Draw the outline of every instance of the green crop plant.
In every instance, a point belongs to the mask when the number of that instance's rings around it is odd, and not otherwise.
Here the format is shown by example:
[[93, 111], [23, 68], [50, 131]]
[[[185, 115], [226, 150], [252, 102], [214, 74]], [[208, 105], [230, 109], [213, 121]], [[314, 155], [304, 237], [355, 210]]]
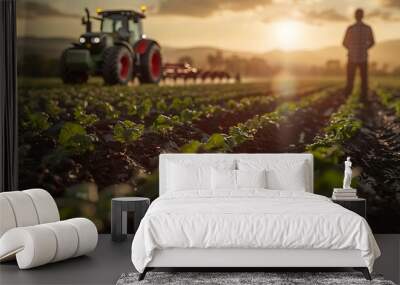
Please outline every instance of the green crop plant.
[[119, 142], [124, 144], [128, 144], [137, 141], [143, 135], [144, 131], [144, 125], [142, 124], [137, 124], [133, 122], [128, 120], [123, 120], [125, 121], [118, 121], [113, 130], [113, 136], [115, 140]]

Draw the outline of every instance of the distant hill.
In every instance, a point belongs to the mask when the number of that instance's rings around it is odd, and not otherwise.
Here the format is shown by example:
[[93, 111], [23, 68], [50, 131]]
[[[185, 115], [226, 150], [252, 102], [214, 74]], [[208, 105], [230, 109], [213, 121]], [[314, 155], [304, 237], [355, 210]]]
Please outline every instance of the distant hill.
[[371, 51], [371, 59], [378, 62], [385, 63], [390, 64], [388, 65], [400, 66], [400, 58], [399, 54], [400, 50], [400, 39], [395, 40], [385, 41], [377, 44]]
[[[308, 50], [292, 51], [288, 52], [277, 50], [265, 53], [263, 57], [271, 63], [282, 63], [286, 62], [299, 65], [322, 65], [328, 60], [333, 59], [337, 59], [344, 63], [346, 59], [346, 50], [340, 46], [336, 46], [334, 47], [328, 47], [316, 50]], [[370, 62], [374, 61], [380, 64], [387, 64], [392, 67], [396, 66], [400, 66], [400, 59], [399, 55], [400, 47], [400, 39], [396, 40], [392, 40], [378, 43], [370, 50]]]
[[[345, 49], [339, 46], [328, 47], [315, 50], [309, 50], [287, 51], [275, 50], [264, 53], [244, 52], [233, 51], [225, 49], [220, 49], [212, 47], [202, 47], [178, 48], [162, 46], [164, 61], [175, 62], [182, 56], [188, 56], [192, 57], [196, 66], [203, 67], [207, 67], [207, 55], [214, 54], [220, 50], [225, 58], [234, 55], [245, 58], [260, 57], [264, 59], [271, 65], [279, 65], [286, 64], [294, 66], [299, 65], [323, 65], [327, 60], [334, 59], [339, 59], [343, 64], [346, 58], [346, 53]], [[59, 38], [42, 38], [26, 37], [17, 39], [17, 46], [19, 58], [25, 54], [36, 54], [48, 59], [54, 59], [59, 58], [63, 49], [71, 45], [77, 39]], [[370, 52], [370, 59], [381, 64], [387, 64], [391, 67], [400, 66], [400, 58], [399, 54], [400, 48], [400, 39], [379, 42]]]
[[[289, 51], [275, 50], [264, 53], [238, 52], [208, 47], [179, 48], [165, 47], [163, 48], [164, 56], [168, 61], [176, 61], [182, 56], [188, 55], [192, 57], [197, 65], [204, 66], [207, 62], [207, 55], [214, 54], [218, 51], [222, 51], [224, 57], [228, 57], [232, 55], [236, 55], [240, 57], [248, 58], [255, 57], [261, 57], [271, 64], [276, 65], [286, 64], [291, 65], [324, 65], [327, 60], [336, 59], [344, 63], [346, 59], [346, 50], [340, 46], [335, 46], [312, 50], [307, 50]], [[400, 66], [400, 58], [399, 54], [400, 48], [400, 39], [377, 43], [370, 53], [370, 61], [375, 61], [380, 64], [386, 64], [390, 67]]]

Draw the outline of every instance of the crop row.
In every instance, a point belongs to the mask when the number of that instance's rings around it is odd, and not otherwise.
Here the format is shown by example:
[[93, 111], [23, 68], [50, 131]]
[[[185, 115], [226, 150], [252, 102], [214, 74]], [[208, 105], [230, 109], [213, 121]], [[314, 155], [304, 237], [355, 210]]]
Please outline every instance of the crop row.
[[[109, 89], [109, 87], [103, 87], [104, 89], [97, 87], [90, 88], [84, 87], [77, 89], [77, 87], [56, 88], [47, 90], [42, 89], [36, 90], [21, 90], [19, 99], [21, 118], [27, 120], [40, 118], [40, 120], [50, 122], [80, 120], [76, 117], [84, 118], [84, 122], [89, 122], [93, 123], [100, 119], [106, 119], [110, 120], [121, 119], [128, 119], [138, 122], [142, 121], [149, 116], [155, 117], [159, 114], [170, 115], [176, 115], [185, 110], [204, 108], [208, 105], [219, 105], [231, 99], [243, 98], [253, 96], [259, 96], [270, 91], [264, 87], [263, 91], [259, 91], [256, 85], [256, 90], [252, 89], [250, 95], [249, 91], [241, 90], [228, 92], [221, 96], [216, 93], [212, 94], [204, 93], [202, 97], [183, 96], [164, 96], [163, 92], [156, 93], [139, 96], [130, 90], [122, 89], [126, 92], [120, 92], [121, 88]], [[180, 87], [175, 90], [180, 93]]]
[[313, 142], [305, 147], [305, 150], [310, 152], [314, 155], [315, 173], [316, 180], [314, 186], [316, 194], [330, 195], [332, 190], [332, 185], [339, 187], [341, 185], [342, 169], [337, 167], [346, 155], [345, 143], [352, 139], [359, 131], [362, 126], [362, 122], [358, 116], [363, 106], [360, 102], [360, 92], [358, 88], [349, 96], [344, 104], [340, 107], [338, 111], [332, 114], [329, 122], [319, 135], [315, 136]]
[[[195, 126], [206, 133], [211, 134], [217, 132], [227, 132], [230, 127], [242, 122], [246, 121], [256, 115], [258, 115], [273, 111], [281, 103], [290, 101], [294, 102], [304, 97], [320, 91], [328, 87], [318, 87], [314, 86], [310, 87], [305, 86], [301, 89], [299, 89], [290, 93], [275, 93], [268, 96], [259, 96], [265, 100], [261, 101], [256, 100], [252, 102], [247, 98], [243, 99], [245, 104], [244, 108], [235, 108], [236, 101], [230, 100], [226, 106], [212, 116], [208, 115], [204, 117], [200, 117], [199, 120], [195, 121]], [[268, 101], [264, 98], [269, 98]]]
[[205, 143], [197, 140], [192, 140], [181, 148], [182, 152], [225, 151], [223, 152], [229, 151], [243, 143], [250, 140], [254, 140], [258, 130], [263, 128], [268, 125], [284, 122], [290, 115], [301, 109], [313, 104], [318, 101], [330, 96], [336, 91], [336, 88], [329, 88], [329, 89], [321, 91], [305, 97], [297, 101], [290, 101], [281, 103], [273, 112], [269, 112], [262, 115], [256, 115], [250, 119], [243, 123], [238, 124], [229, 128], [228, 134], [218, 133], [212, 134]]
[[[150, 98], [143, 100], [151, 103], [131, 106], [144, 116], [129, 114], [118, 103], [143, 99], [127, 97], [107, 87], [102, 90], [95, 86], [70, 87], [68, 92], [60, 88], [24, 90], [20, 96], [21, 128], [19, 139], [21, 164], [27, 165], [24, 180], [27, 184], [44, 185], [58, 189], [62, 189], [81, 180], [94, 181], [102, 187], [111, 183], [126, 181], [130, 176], [128, 169], [142, 167], [147, 171], [154, 169], [159, 152], [167, 151], [177, 151], [191, 140], [201, 140], [209, 135], [192, 123], [199, 120], [218, 123], [218, 118], [223, 117], [227, 114], [243, 114], [250, 117], [256, 112], [260, 113], [269, 112], [284, 101], [290, 101], [289, 106], [296, 105], [297, 101], [302, 102], [310, 96], [310, 92], [323, 88], [326, 84], [317, 83], [313, 85], [307, 82], [298, 84], [295, 92], [269, 92], [270, 85], [247, 84], [247, 89], [236, 93], [236, 99], [221, 101], [214, 105], [178, 96], [168, 101], [161, 97], [163, 87]], [[240, 116], [237, 121], [230, 121], [224, 125], [228, 128], [243, 121], [246, 116]], [[214, 90], [225, 89], [224, 85], [215, 85]], [[90, 93], [91, 100], [87, 101], [87, 97], [81, 94]], [[211, 100], [219, 100], [218, 95], [213, 95]], [[283, 112], [284, 105], [278, 109], [278, 114]], [[114, 179], [108, 178], [108, 173], [113, 173]], [[256, 95], [246, 96], [253, 93], [264, 90]], [[226, 133], [234, 134], [234, 129]], [[204, 93], [204, 98], [211, 96]], [[215, 135], [211, 141], [219, 137]], [[60, 104], [53, 104], [56, 100]], [[74, 95], [71, 90], [76, 90]], [[99, 166], [103, 171], [98, 171]], [[303, 106], [301, 102], [298, 108]]]
[[[163, 114], [174, 114], [185, 109], [192, 108], [196, 108], [200, 105], [220, 105], [230, 100], [238, 100], [243, 98], [256, 97], [262, 95], [269, 95], [274, 93], [269, 85], [256, 84], [252, 85], [244, 84], [247, 88], [246, 90], [240, 84], [236, 90], [229, 86], [229, 90], [225, 90], [226, 86], [219, 86], [213, 90], [206, 88], [202, 91], [202, 96], [197, 95], [183, 96], [187, 92], [185, 87], [175, 87], [175, 94], [170, 92], [171, 87], [163, 87], [157, 92], [150, 92], [153, 87], [137, 88], [143, 92], [120, 87], [116, 87], [112, 89], [108, 87], [87, 86], [79, 88], [74, 86], [70, 86], [63, 88], [20, 90], [20, 104], [23, 108], [22, 111], [33, 112], [37, 110], [47, 114], [50, 119], [56, 120], [61, 119], [68, 120], [72, 119], [75, 111], [90, 114], [94, 114], [102, 119], [114, 119], [123, 116], [135, 116], [139, 119], [143, 119], [150, 114], [162, 113]], [[194, 91], [195, 94], [200, 91]]]
[[[205, 124], [209, 125], [213, 120], [220, 122], [215, 122], [209, 128], [218, 127], [222, 122], [218, 120], [230, 114], [234, 114], [239, 117], [238, 114], [251, 114], [255, 112], [260, 112], [260, 110], [265, 110], [273, 108], [276, 104], [273, 104], [278, 101], [282, 102], [291, 100], [294, 102], [303, 97], [318, 91], [321, 87], [316, 88], [315, 86], [311, 87], [307, 86], [297, 92], [289, 93], [284, 96], [281, 94], [262, 95], [248, 98], [243, 98], [237, 101], [232, 99], [220, 105], [201, 104], [197, 106], [189, 106], [176, 115], [169, 116], [163, 114], [159, 114], [150, 126], [146, 127], [146, 130], [141, 131], [144, 134], [150, 132], [165, 135], [168, 133], [173, 133], [176, 127], [180, 127], [193, 128], [193, 123], [201, 121]], [[124, 142], [121, 139], [120, 142]]]
[[[46, 92], [40, 96], [34, 96], [40, 94], [29, 94], [33, 100], [29, 100], [29, 104], [22, 104], [21, 126], [25, 131], [22, 140], [45, 133], [54, 138], [58, 135], [58, 144], [75, 154], [81, 154], [87, 151], [92, 151], [99, 138], [94, 130], [104, 119], [110, 121], [106, 124], [113, 126], [113, 140], [123, 143], [131, 143], [137, 140], [147, 131], [164, 134], [173, 130], [175, 126], [191, 122], [201, 117], [210, 117], [217, 113], [238, 112], [254, 105], [260, 106], [267, 105], [278, 96], [267, 96], [263, 95], [247, 98], [243, 98], [237, 102], [232, 99], [221, 105], [215, 105], [204, 103], [197, 104], [190, 98], [174, 98], [168, 105], [164, 99], [159, 99], [155, 104], [148, 98], [142, 101], [139, 105], [131, 100], [135, 99], [119, 100], [118, 109], [109, 103], [90, 96], [83, 101], [72, 97], [57, 89], [53, 91], [60, 96], [58, 100], [63, 101], [65, 105], [74, 105], [73, 111], [69, 112], [58, 105], [55, 100], [47, 99]], [[42, 107], [47, 112], [34, 112], [30, 109], [39, 109]], [[116, 98], [122, 98], [121, 94]]]
[[309, 149], [315, 149], [319, 147], [329, 147], [335, 145], [339, 145], [350, 138], [359, 130], [363, 123], [357, 118], [357, 113], [360, 109], [362, 107], [362, 103], [360, 103], [360, 92], [357, 90], [350, 95], [347, 100], [346, 103], [341, 106], [337, 112], [333, 114], [330, 120], [329, 125], [325, 127], [324, 134], [315, 137], [314, 143], [309, 146]]
[[400, 96], [397, 94], [396, 96], [395, 90], [391, 88], [388, 88], [380, 87], [376, 89], [376, 93], [379, 98], [381, 103], [386, 107], [390, 109], [394, 110], [397, 116], [400, 117]]

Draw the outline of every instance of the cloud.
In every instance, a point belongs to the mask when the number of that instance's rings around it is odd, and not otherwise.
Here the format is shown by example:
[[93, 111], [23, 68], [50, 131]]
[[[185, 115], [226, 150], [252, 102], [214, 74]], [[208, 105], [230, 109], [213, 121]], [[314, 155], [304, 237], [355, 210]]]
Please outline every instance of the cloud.
[[303, 18], [308, 21], [312, 23], [329, 22], [348, 22], [349, 18], [345, 15], [338, 12], [337, 10], [333, 9], [325, 9], [327, 10], [322, 10], [318, 11], [314, 10], [303, 11]]
[[[314, 10], [302, 11], [300, 15], [300, 19], [306, 22], [320, 24], [324, 22], [352, 22], [353, 18], [341, 13], [336, 10], [332, 9], [323, 10], [317, 11]], [[400, 21], [400, 16], [390, 11], [380, 9], [376, 9], [369, 12], [366, 11], [365, 19], [377, 19], [387, 21]], [[400, 0], [395, 0], [399, 1], [400, 4]]]
[[219, 11], [227, 10], [230, 11], [241, 11], [250, 10], [271, 4], [274, 0], [251, 0], [253, 1], [245, 0], [178, 0], [161, 0], [159, 8], [159, 14], [164, 15], [177, 15], [182, 16], [201, 17], [205, 17], [210, 16]]
[[349, 22], [350, 20], [346, 15], [342, 14], [337, 11], [333, 9], [326, 9], [324, 10], [292, 10], [285, 13], [277, 14], [273, 14], [263, 18], [263, 23], [268, 23], [277, 21], [290, 19], [312, 24], [319, 25], [326, 22]]
[[395, 7], [400, 8], [400, 0], [379, 0], [380, 3], [384, 6], [391, 7]]
[[24, 2], [26, 1], [17, 1], [17, 17], [20, 18], [32, 19], [48, 17], [69, 18], [80, 18], [81, 16], [77, 14], [71, 13], [67, 13], [59, 10], [46, 3], [41, 3], [30, 1]]
[[377, 19], [387, 21], [400, 21], [400, 16], [392, 13], [392, 12], [380, 10], [381, 9], [376, 9], [366, 14], [366, 18], [369, 19]]

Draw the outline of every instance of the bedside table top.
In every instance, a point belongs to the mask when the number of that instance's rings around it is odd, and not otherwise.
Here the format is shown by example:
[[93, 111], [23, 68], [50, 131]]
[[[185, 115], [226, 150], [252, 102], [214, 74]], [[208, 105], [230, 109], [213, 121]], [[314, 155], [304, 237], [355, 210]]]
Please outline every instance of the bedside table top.
[[112, 198], [112, 204], [117, 205], [131, 205], [150, 204], [150, 200], [149, 198], [141, 197], [118, 197], [116, 198]]
[[357, 198], [341, 199], [337, 199], [329, 198], [333, 201], [366, 201], [366, 199], [364, 198]]
[[116, 198], [112, 198], [113, 201], [128, 202], [141, 201], [145, 201], [150, 200], [149, 198], [141, 197], [118, 197]]

